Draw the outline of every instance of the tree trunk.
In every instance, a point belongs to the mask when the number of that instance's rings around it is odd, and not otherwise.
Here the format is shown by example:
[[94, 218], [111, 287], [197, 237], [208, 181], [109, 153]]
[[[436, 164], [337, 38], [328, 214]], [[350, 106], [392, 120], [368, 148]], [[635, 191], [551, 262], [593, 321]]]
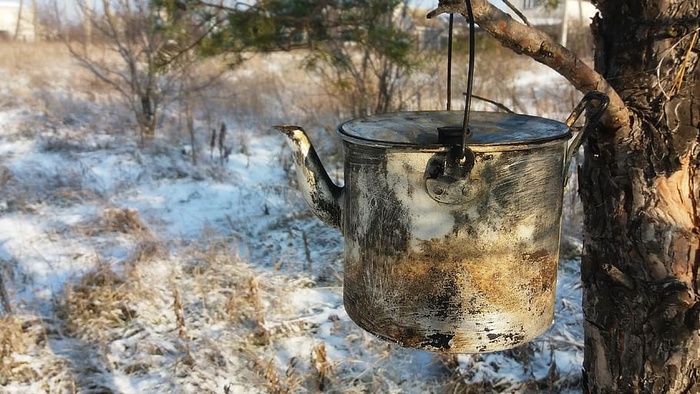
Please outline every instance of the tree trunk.
[[155, 108], [152, 89], [148, 86], [144, 93], [140, 95], [140, 104], [141, 104], [138, 122], [141, 133], [141, 143], [144, 145], [152, 142], [154, 138], [155, 134], [156, 119], [155, 116]]
[[15, 40], [19, 40], [19, 36], [20, 30], [22, 26], [22, 20], [23, 14], [22, 16], [23, 6], [23, 0], [19, 0], [19, 6], [17, 16], [14, 38]]
[[698, 65], [698, 19], [700, 6], [697, 1], [663, 0], [597, 0], [600, 15], [592, 22], [596, 43], [596, 70], [606, 78], [630, 109], [631, 125], [629, 129], [600, 129], [587, 141], [584, 164], [579, 179], [585, 215], [584, 250], [582, 269], [585, 343], [584, 382], [587, 392], [606, 393], [675, 393], [700, 392], [700, 305], [698, 301], [700, 257], [697, 250], [700, 246], [698, 203], [699, 182], [700, 72]]

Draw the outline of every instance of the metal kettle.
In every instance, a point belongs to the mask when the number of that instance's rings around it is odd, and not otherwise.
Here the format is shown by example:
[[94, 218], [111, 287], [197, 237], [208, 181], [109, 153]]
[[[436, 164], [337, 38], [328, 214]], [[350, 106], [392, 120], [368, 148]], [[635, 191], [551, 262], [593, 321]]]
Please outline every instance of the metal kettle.
[[[588, 116], [589, 125], [598, 119], [607, 105], [608, 97], [595, 91], [585, 95], [565, 123], [532, 116], [473, 111], [468, 145], [440, 137], [438, 130], [461, 122], [461, 111], [399, 112], [351, 120], [337, 127], [344, 149], [344, 187], [339, 187], [330, 180], [304, 130], [297, 126], [276, 126], [287, 138], [293, 154], [304, 199], [319, 218], [342, 232], [345, 242], [344, 278], [344, 303], [350, 318], [363, 328], [380, 337], [410, 347], [440, 352], [461, 353], [489, 352], [514, 347], [535, 338], [549, 327], [553, 319], [560, 236], [563, 190], [571, 159], [589, 128], [572, 130], [572, 125], [593, 101], [600, 102]], [[457, 165], [454, 158], [456, 150], [467, 152]]]

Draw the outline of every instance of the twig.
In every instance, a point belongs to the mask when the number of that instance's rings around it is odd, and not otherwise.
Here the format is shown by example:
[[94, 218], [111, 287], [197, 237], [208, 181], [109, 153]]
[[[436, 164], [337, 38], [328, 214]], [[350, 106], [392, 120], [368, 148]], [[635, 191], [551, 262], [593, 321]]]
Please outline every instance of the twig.
[[508, 113], [514, 114], [515, 112], [503, 104], [499, 102], [480, 96], [472, 94], [472, 98], [480, 100], [491, 104], [503, 110]]
[[[692, 49], [697, 41], [700, 28], [696, 28], [695, 30], [680, 38], [679, 40], [666, 50], [657, 65], [656, 71], [659, 87], [663, 95], [668, 99], [675, 94], [682, 84], [682, 81]], [[676, 48], [683, 40], [692, 35], [692, 40], [684, 57], [683, 62], [668, 92], [663, 87], [661, 83], [661, 77], [660, 72], [662, 64], [668, 53]]]
[[508, 0], [500, 0], [507, 6], [522, 20], [525, 25], [530, 26], [532, 25], [530, 23], [524, 14]]
[[174, 299], [173, 306], [176, 317], [176, 323], [178, 331], [178, 336], [184, 344], [184, 350], [185, 354], [180, 361], [186, 365], [191, 367], [195, 364], [195, 360], [191, 354], [189, 344], [189, 337], [187, 333], [187, 329], [185, 323], [183, 308], [180, 293], [173, 283], [173, 297]]
[[620, 270], [620, 269], [609, 263], [603, 263], [601, 268], [604, 273], [610, 278], [624, 287], [630, 290], [635, 290], [635, 284], [632, 279]]
[[694, 34], [690, 45], [683, 59], [683, 61], [677, 74], [674, 80], [674, 82], [671, 88], [671, 95], [678, 91], [681, 87], [683, 83], [683, 79], [693, 47], [694, 47], [698, 37], [698, 31], [696, 30]]

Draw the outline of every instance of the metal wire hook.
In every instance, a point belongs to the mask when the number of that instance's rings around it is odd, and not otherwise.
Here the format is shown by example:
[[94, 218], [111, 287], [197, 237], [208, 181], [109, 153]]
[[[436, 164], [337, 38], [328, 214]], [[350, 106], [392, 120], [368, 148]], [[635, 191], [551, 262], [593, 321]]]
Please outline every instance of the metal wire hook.
[[472, 8], [470, 0], [465, 0], [470, 31], [469, 34], [469, 66], [467, 80], [467, 85], [465, 109], [463, 124], [463, 130], [461, 162], [465, 159], [467, 150], [467, 141], [471, 133], [469, 126], [469, 121], [471, 102], [472, 97], [473, 79], [475, 63], [475, 28]]
[[[462, 164], [467, 156], [467, 141], [471, 135], [470, 124], [470, 113], [473, 85], [473, 79], [475, 64], [475, 30], [473, 14], [470, 0], [465, 0], [469, 25], [469, 62], [467, 76], [467, 90], [465, 94], [465, 109], [462, 126], [461, 151], [459, 160]], [[446, 104], [447, 110], [451, 110], [451, 87], [453, 36], [453, 28], [454, 14], [451, 12], [449, 21], [448, 38], [447, 90], [447, 102]], [[451, 128], [446, 128], [457, 131]]]

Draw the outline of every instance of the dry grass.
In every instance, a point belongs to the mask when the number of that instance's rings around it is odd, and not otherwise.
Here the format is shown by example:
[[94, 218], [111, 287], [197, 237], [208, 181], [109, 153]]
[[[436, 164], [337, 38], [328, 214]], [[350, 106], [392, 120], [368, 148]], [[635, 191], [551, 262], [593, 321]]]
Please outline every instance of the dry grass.
[[98, 341], [101, 343], [106, 340], [109, 330], [125, 326], [138, 315], [136, 304], [152, 300], [153, 296], [149, 289], [148, 283], [141, 282], [139, 268], [142, 264], [163, 256], [161, 244], [150, 229], [141, 218], [136, 210], [125, 208], [108, 208], [103, 211], [102, 219], [78, 227], [78, 233], [91, 237], [102, 236], [106, 233], [120, 233], [126, 235], [134, 243], [132, 255], [123, 263], [132, 269], [124, 274], [118, 274], [108, 265], [98, 261], [97, 268], [87, 273], [75, 284], [66, 286], [64, 299], [59, 302], [58, 316], [65, 322], [67, 334]]
[[281, 373], [279, 366], [273, 358], [253, 358], [253, 368], [255, 372], [261, 379], [263, 385], [269, 393], [280, 394], [287, 394], [301, 391], [308, 392], [345, 392], [352, 391], [350, 387], [339, 385], [334, 385], [335, 364], [327, 359], [325, 343], [321, 342], [312, 349], [308, 360], [296, 358], [291, 358], [284, 369], [284, 373]]
[[0, 386], [4, 386], [18, 383], [26, 385], [33, 385], [37, 388], [36, 382], [42, 382], [40, 386], [47, 393], [54, 393], [75, 392], [76, 382], [66, 360], [54, 354], [49, 346], [48, 333], [50, 324], [30, 316], [14, 316], [0, 318]]
[[[61, 113], [70, 115], [69, 107], [62, 111], [66, 105], [71, 106], [71, 100], [61, 100], [53, 94], [53, 90], [59, 87], [64, 88], [70, 87], [70, 92], [75, 96], [83, 94], [94, 99], [95, 93], [105, 91], [106, 87], [87, 71], [77, 66], [64, 45], [58, 42], [49, 43], [43, 42], [30, 43], [0, 42], [0, 69], [9, 77], [22, 82], [9, 85], [12, 95], [44, 109], [45, 113], [55, 116]], [[75, 107], [78, 113], [84, 111], [84, 108]]]
[[333, 362], [329, 361], [327, 356], [326, 347], [324, 342], [321, 342], [313, 348], [311, 352], [310, 359], [311, 368], [314, 385], [318, 390], [322, 391], [326, 390], [333, 380], [334, 368]]
[[135, 243], [132, 253], [127, 262], [127, 265], [133, 268], [140, 263], [147, 263], [168, 255], [161, 242], [156, 235], [150, 228], [141, 218], [137, 210], [128, 208], [118, 208], [114, 207], [103, 209], [101, 218], [76, 227], [77, 233], [90, 237], [95, 237], [103, 235], [106, 233], [120, 233], [125, 235]]
[[107, 339], [109, 329], [121, 327], [138, 315], [131, 305], [131, 286], [126, 279], [118, 275], [108, 266], [103, 264], [93, 271], [83, 276], [77, 284], [66, 288], [64, 299], [59, 307], [58, 316], [65, 321], [67, 333], [90, 339], [95, 339], [101, 342]]
[[15, 371], [19, 364], [14, 358], [15, 354], [20, 354], [26, 352], [27, 342], [28, 338], [24, 334], [21, 322], [13, 317], [9, 316], [0, 318], [0, 385], [5, 385], [9, 381], [10, 377]]
[[146, 233], [150, 234], [150, 231], [140, 217], [137, 210], [126, 208], [108, 208], [103, 211], [103, 216], [97, 228], [102, 231], [115, 232], [120, 232], [126, 234], [132, 234], [140, 236]]
[[291, 360], [284, 376], [280, 376], [277, 365], [272, 358], [271, 358], [266, 361], [260, 360], [254, 360], [254, 369], [258, 375], [262, 378], [264, 387], [266, 388], [269, 394], [287, 394], [295, 392], [301, 386], [304, 379], [300, 377], [298, 372], [295, 367], [296, 362]]
[[69, 68], [74, 68], [74, 64], [65, 46], [59, 42], [30, 42], [0, 41], [0, 52], [4, 53], [0, 58], [0, 68], [13, 72], [23, 76], [34, 75], [39, 75], [46, 79], [52, 75], [56, 75], [56, 70]]

